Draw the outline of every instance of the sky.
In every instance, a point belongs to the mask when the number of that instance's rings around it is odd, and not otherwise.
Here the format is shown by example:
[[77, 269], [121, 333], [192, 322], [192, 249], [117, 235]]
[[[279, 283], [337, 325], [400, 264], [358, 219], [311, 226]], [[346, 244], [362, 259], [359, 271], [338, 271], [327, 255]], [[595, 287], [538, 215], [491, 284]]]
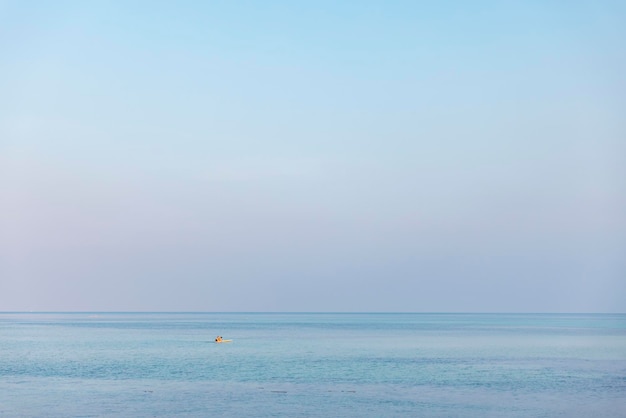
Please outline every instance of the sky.
[[619, 1], [368, 1], [36, 1], [0, 0], [0, 311], [209, 311], [456, 312], [626, 312], [626, 3]]

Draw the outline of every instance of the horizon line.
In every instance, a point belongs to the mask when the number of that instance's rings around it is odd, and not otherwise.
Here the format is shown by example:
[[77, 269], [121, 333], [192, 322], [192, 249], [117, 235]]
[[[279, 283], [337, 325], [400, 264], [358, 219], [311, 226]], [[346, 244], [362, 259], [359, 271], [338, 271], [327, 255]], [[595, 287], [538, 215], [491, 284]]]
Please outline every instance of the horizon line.
[[122, 311], [113, 310], [109, 311], [99, 310], [75, 310], [63, 311], [49, 310], [8, 311], [0, 310], [0, 314], [475, 314], [488, 315], [492, 314], [496, 315], [500, 314], [525, 315], [563, 315], [606, 314], [624, 315], [626, 312], [587, 311], [573, 312], [575, 311], [549, 312], [495, 311], [172, 311], [168, 310], [162, 311], [148, 311], [134, 310]]

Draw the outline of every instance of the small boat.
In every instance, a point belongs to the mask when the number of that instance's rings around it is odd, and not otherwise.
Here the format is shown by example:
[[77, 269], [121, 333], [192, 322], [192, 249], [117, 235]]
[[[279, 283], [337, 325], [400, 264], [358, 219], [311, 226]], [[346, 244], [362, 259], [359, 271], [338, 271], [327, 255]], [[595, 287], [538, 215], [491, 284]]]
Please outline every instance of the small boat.
[[215, 343], [228, 343], [234, 341], [231, 339], [224, 339], [217, 341], [216, 339]]

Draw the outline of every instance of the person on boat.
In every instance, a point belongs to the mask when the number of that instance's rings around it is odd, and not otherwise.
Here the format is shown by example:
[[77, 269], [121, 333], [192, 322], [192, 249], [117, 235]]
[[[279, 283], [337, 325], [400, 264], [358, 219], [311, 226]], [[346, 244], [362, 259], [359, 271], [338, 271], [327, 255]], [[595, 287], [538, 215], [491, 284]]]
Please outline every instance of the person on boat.
[[216, 337], [215, 342], [222, 342], [223, 338], [221, 336], [217, 336], [219, 337]]

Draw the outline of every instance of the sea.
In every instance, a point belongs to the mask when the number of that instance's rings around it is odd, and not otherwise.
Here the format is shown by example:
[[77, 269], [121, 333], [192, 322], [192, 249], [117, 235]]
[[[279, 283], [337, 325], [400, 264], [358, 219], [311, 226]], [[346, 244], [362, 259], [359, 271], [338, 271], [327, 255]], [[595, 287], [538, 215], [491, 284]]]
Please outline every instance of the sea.
[[[0, 313], [0, 417], [505, 417], [626, 417], [626, 314], [297, 313]], [[218, 335], [233, 342], [217, 344], [213, 341]]]

